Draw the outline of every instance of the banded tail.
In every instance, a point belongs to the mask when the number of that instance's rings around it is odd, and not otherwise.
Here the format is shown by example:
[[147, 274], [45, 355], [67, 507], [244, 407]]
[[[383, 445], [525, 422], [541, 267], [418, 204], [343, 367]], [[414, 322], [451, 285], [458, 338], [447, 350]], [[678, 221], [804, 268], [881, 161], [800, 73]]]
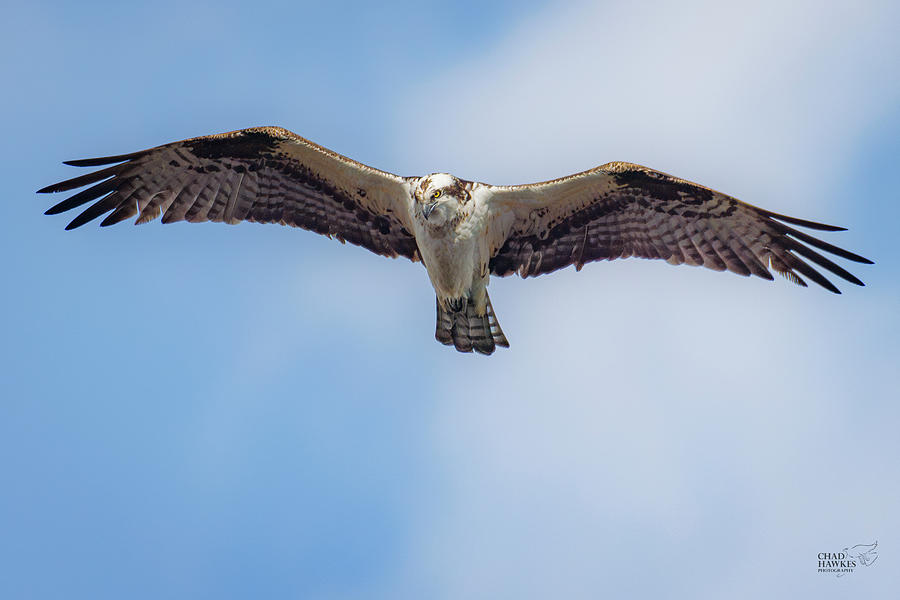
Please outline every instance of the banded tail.
[[488, 355], [492, 354], [497, 346], [509, 347], [509, 343], [500, 327], [491, 305], [490, 300], [486, 295], [486, 305], [484, 314], [479, 316], [476, 312], [474, 303], [465, 298], [459, 299], [460, 305], [458, 309], [445, 309], [437, 298], [437, 321], [435, 337], [441, 344], [452, 345], [460, 352], [476, 352]]

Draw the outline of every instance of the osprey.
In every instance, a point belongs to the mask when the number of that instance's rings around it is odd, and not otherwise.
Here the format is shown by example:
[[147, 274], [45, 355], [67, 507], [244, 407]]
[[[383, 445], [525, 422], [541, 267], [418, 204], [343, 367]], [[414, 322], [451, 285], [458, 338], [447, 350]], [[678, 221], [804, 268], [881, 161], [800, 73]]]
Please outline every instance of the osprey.
[[491, 354], [497, 346], [510, 346], [493, 311], [487, 290], [490, 275], [536, 276], [572, 265], [579, 271], [586, 262], [636, 256], [772, 279], [770, 268], [805, 288], [801, 274], [833, 293], [841, 292], [807, 260], [858, 286], [861, 280], [810, 247], [859, 263], [872, 262], [789, 226], [836, 232], [842, 228], [790, 217], [758, 208], [708, 188], [638, 165], [615, 161], [575, 175], [529, 185], [495, 186], [438, 173], [422, 177], [402, 177], [372, 168], [324, 148], [280, 127], [260, 127], [189, 139], [129, 154], [65, 162], [76, 167], [111, 166], [40, 189], [41, 194], [90, 186], [47, 210], [49, 216], [94, 202], [65, 227], [71, 230], [109, 212], [101, 227], [135, 217], [138, 225], [162, 216], [162, 222], [189, 221], [281, 223], [353, 243], [390, 258], [400, 256], [423, 263], [436, 293], [437, 316], [436, 339], [461, 351]]

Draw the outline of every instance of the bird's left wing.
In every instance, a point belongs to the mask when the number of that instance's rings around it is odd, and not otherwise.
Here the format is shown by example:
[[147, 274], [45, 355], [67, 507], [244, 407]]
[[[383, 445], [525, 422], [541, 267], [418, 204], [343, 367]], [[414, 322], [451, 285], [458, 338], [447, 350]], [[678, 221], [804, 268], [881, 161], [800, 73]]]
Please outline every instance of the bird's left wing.
[[852, 283], [863, 286], [861, 280], [810, 247], [856, 262], [872, 264], [869, 260], [804, 233], [787, 224], [823, 231], [839, 231], [844, 229], [769, 212], [710, 189], [639, 165], [617, 162], [564, 178], [523, 186], [491, 186], [487, 202], [492, 225], [490, 229], [491, 272], [501, 276], [516, 272], [525, 277], [551, 272], [573, 264], [579, 270], [586, 262], [631, 257], [662, 259], [672, 264], [701, 265], [719, 271], [729, 270], [747, 277], [751, 274], [771, 280], [770, 267], [798, 285], [806, 286], [801, 275], [836, 293], [840, 291], [807, 260]]
[[69, 161], [65, 164], [84, 167], [113, 165], [42, 189], [40, 193], [65, 191], [91, 186], [50, 208], [46, 214], [57, 214], [93, 202], [66, 227], [72, 229], [110, 212], [100, 225], [107, 226], [137, 216], [136, 224], [148, 222], [162, 215], [162, 223], [178, 221], [255, 222], [278, 223], [302, 228], [362, 246], [380, 255], [395, 257], [399, 255], [418, 261], [417, 247], [409, 220], [409, 184], [407, 179], [363, 165], [315, 144], [287, 130], [276, 127], [259, 127], [180, 141], [125, 155]]

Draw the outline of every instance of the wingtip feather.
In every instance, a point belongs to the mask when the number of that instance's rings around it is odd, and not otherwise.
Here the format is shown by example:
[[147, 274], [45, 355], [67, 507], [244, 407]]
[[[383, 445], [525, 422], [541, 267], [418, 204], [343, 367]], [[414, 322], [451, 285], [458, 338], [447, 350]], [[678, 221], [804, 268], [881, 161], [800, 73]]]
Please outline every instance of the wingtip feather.
[[63, 164], [78, 167], [92, 167], [127, 161], [139, 157], [147, 151], [141, 151], [139, 152], [113, 156], [99, 157], [63, 161]]
[[768, 216], [777, 220], [810, 229], [833, 232], [846, 231], [846, 228], [797, 218], [768, 211], [762, 211]]

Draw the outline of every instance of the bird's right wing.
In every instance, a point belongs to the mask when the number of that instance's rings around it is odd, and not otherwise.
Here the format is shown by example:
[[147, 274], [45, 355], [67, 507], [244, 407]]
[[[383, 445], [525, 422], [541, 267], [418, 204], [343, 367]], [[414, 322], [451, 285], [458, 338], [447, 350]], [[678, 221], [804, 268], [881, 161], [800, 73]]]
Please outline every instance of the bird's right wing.
[[70, 161], [65, 164], [87, 167], [113, 165], [42, 189], [41, 193], [66, 191], [91, 186], [47, 210], [47, 214], [56, 214], [93, 202], [67, 226], [69, 230], [111, 212], [100, 225], [106, 226], [137, 216], [136, 224], [148, 222], [162, 215], [162, 223], [182, 220], [191, 222], [210, 221], [233, 223], [241, 221], [276, 223], [299, 227], [365, 247], [378, 254], [419, 259], [410, 219], [410, 180], [374, 169], [328, 150], [280, 127], [261, 127], [184, 140], [125, 155]]

